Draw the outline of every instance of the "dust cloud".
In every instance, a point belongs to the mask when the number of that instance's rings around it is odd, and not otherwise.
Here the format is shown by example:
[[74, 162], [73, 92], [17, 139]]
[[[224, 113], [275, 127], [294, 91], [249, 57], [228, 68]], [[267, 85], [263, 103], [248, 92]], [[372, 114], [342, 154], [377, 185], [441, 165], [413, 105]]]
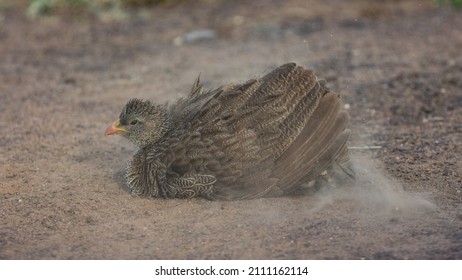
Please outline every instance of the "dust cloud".
[[354, 203], [358, 208], [361, 214], [368, 216], [388, 216], [392, 215], [407, 216], [412, 216], [426, 213], [437, 209], [436, 205], [432, 203], [430, 195], [425, 193], [416, 193], [405, 191], [403, 185], [395, 179], [388, 175], [380, 163], [366, 156], [352, 156], [351, 162], [355, 175], [355, 180], [338, 180], [334, 183], [324, 183], [320, 190], [315, 194], [313, 207], [308, 210], [308, 212], [316, 212], [328, 206], [341, 202], [347, 202]]

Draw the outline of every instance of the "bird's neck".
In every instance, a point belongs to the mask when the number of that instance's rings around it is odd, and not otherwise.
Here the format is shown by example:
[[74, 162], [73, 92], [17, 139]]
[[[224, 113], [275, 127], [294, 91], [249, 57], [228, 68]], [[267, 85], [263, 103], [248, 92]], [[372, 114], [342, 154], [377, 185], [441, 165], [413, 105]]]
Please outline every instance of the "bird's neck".
[[151, 122], [151, 126], [146, 129], [150, 132], [144, 135], [144, 140], [139, 142], [142, 144], [137, 146], [141, 149], [148, 148], [152, 149], [158, 146], [161, 146], [161, 143], [164, 142], [166, 137], [172, 129], [172, 118], [166, 107], [160, 105], [156, 109], [158, 113], [154, 122]]

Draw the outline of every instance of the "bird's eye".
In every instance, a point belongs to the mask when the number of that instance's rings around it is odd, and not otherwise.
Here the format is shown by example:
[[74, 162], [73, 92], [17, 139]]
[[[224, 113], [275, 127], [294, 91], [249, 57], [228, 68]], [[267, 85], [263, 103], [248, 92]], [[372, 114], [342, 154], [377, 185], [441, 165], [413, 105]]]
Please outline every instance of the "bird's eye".
[[132, 120], [130, 123], [130, 125], [136, 125], [138, 122], [138, 120], [134, 119], [136, 120]]

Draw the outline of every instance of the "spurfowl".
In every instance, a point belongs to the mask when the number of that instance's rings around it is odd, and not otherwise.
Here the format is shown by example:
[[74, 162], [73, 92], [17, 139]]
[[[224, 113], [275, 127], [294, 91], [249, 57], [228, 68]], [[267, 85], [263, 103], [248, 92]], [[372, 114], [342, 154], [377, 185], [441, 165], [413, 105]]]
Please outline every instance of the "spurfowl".
[[277, 196], [297, 192], [301, 186], [314, 181], [334, 170], [342, 170], [350, 176], [354, 176], [347, 167], [349, 160], [348, 149], [346, 145], [350, 132], [347, 126], [349, 118], [348, 113], [342, 110], [339, 96], [327, 88], [324, 81], [318, 80], [313, 72], [291, 63], [281, 66], [261, 78], [253, 79], [241, 84], [226, 85], [211, 91], [204, 90], [198, 78], [194, 84], [190, 94], [174, 103], [161, 105], [138, 99], [131, 99], [124, 107], [117, 121], [107, 128], [105, 135], [120, 134], [133, 142], [139, 149], [125, 171], [127, 184], [133, 194], [151, 197], [178, 198], [188, 198], [198, 196], [219, 200], [230, 200]]

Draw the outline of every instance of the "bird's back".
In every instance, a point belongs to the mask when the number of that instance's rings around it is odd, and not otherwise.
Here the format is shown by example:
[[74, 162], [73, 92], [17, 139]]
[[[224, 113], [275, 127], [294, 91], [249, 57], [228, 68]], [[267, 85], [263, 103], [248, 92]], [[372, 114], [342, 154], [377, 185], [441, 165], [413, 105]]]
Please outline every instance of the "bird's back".
[[[243, 199], [267, 196], [275, 196], [293, 192], [303, 183], [314, 180], [323, 172], [336, 164], [342, 164], [348, 160], [348, 151], [346, 145], [350, 132], [346, 128], [348, 121], [348, 114], [341, 110], [339, 96], [328, 90], [323, 81], [318, 81], [313, 72], [291, 63], [281, 66], [260, 79], [253, 79], [241, 84], [225, 86], [213, 91], [203, 91], [199, 79], [194, 85], [190, 96], [170, 106], [173, 118], [173, 131], [165, 137], [166, 146], [161, 159], [166, 165], [168, 183], [179, 188], [186, 184], [192, 189], [196, 185], [201, 188], [206, 188], [206, 196], [212, 199]], [[204, 180], [210, 184], [199, 183]]]

